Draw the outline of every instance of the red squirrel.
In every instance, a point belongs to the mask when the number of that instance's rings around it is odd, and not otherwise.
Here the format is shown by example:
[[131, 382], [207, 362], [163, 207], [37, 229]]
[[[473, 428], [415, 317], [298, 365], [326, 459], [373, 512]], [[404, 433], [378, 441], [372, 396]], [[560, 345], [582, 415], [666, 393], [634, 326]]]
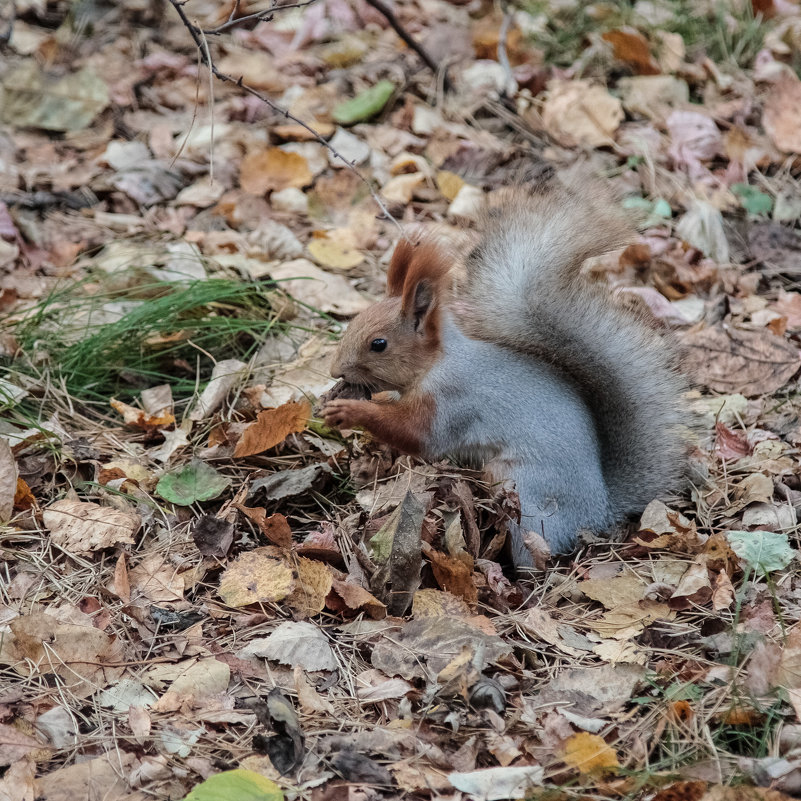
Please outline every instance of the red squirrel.
[[388, 297], [359, 314], [348, 326], [333, 360], [332, 375], [363, 398], [329, 396], [321, 411], [326, 424], [338, 427], [362, 426], [379, 439], [407, 453], [433, 459], [449, 455], [480, 462], [490, 481], [512, 481], [519, 495], [522, 517], [509, 531], [512, 561], [518, 569], [534, 563], [525, 541], [528, 530], [543, 535], [554, 553], [574, 550], [581, 530], [604, 533], [674, 485], [682, 471], [682, 446], [679, 432], [681, 380], [671, 366], [670, 349], [648, 324], [580, 272], [584, 260], [624, 244], [630, 233], [606, 197], [580, 181], [564, 182], [552, 177], [531, 188], [515, 190], [485, 221], [479, 242], [466, 259], [464, 284], [454, 290], [452, 260], [436, 241], [398, 242], [386, 276]]

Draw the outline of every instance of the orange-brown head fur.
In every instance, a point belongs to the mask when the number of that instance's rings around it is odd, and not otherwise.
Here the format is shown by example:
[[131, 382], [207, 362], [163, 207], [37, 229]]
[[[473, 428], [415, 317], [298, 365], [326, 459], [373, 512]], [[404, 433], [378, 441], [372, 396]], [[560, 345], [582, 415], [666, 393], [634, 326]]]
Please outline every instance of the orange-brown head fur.
[[[334, 357], [331, 374], [350, 383], [362, 385], [372, 392], [389, 391], [404, 392], [419, 384], [438, 357], [441, 349], [440, 336], [441, 309], [446, 288], [449, 263], [446, 255], [436, 243], [424, 240], [417, 243], [401, 240], [395, 249], [388, 272], [387, 280], [389, 297], [359, 314], [349, 325]], [[381, 341], [386, 343], [382, 350]]]

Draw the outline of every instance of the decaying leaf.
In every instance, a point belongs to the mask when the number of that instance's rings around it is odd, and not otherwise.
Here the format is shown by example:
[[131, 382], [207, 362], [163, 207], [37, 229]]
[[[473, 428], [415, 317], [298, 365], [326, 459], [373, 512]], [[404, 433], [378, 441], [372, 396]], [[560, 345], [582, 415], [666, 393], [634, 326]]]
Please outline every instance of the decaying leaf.
[[778, 149], [786, 153], [801, 153], [801, 81], [794, 75], [785, 74], [771, 89], [766, 100], [763, 112], [763, 124], [766, 131]]
[[748, 397], [772, 393], [782, 387], [801, 367], [801, 357], [797, 348], [788, 342], [768, 332], [739, 330], [731, 327], [716, 326], [703, 329], [684, 337], [683, 344], [686, 350], [685, 368], [710, 388], [719, 392], [738, 391]]
[[480, 798], [486, 801], [501, 801], [505, 799], [513, 799], [527, 796], [533, 788], [540, 786], [544, 779], [544, 771], [542, 767], [537, 765], [524, 767], [506, 767], [492, 768], [463, 773], [454, 772], [448, 775], [448, 779], [455, 788], [475, 798]]
[[273, 147], [266, 150], [255, 152], [243, 159], [240, 168], [240, 184], [245, 191], [255, 195], [260, 195], [273, 190], [278, 191], [291, 187], [301, 188], [310, 184], [313, 178], [308, 163], [304, 157], [296, 153], [288, 152], [277, 147]]
[[259, 413], [255, 422], [250, 424], [243, 432], [235, 447], [234, 454], [235, 459], [260, 453], [269, 449], [282, 442], [289, 434], [302, 431], [311, 415], [311, 407], [308, 401], [303, 400], [296, 402], [289, 402], [275, 409], [268, 409]]
[[337, 662], [329, 642], [324, 633], [317, 626], [307, 622], [285, 622], [280, 625], [266, 638], [251, 641], [242, 652], [242, 655], [253, 655], [276, 661], [294, 668], [298, 666], [308, 672], [337, 669]]
[[579, 145], [595, 147], [610, 144], [619, 125], [625, 116], [620, 101], [614, 97], [602, 86], [583, 80], [574, 80], [568, 81], [554, 81], [549, 86], [542, 113], [543, 123], [550, 134], [562, 145], [568, 147]]
[[510, 646], [497, 636], [487, 635], [467, 622], [458, 618], [424, 618], [406, 624], [399, 635], [382, 638], [375, 647], [371, 656], [373, 666], [390, 675], [399, 675], [408, 680], [418, 677], [435, 676], [442, 670], [467, 647], [474, 653], [480, 650], [486, 662], [491, 663], [510, 650]]
[[220, 580], [219, 594], [229, 606], [239, 607], [254, 603], [267, 603], [280, 601], [290, 594], [295, 587], [295, 579], [292, 569], [282, 560], [274, 557], [272, 548], [266, 547], [244, 552], [238, 558], [223, 574]]
[[133, 536], [138, 530], [141, 524], [141, 519], [137, 514], [99, 505], [95, 503], [69, 500], [65, 499], [52, 504], [43, 511], [43, 519], [55, 544], [69, 552], [83, 554], [120, 544], [130, 544], [134, 542]]
[[0, 438], [0, 523], [10, 520], [14, 506], [14, 501], [17, 489], [18, 472], [15, 460], [9, 444], [6, 439]]

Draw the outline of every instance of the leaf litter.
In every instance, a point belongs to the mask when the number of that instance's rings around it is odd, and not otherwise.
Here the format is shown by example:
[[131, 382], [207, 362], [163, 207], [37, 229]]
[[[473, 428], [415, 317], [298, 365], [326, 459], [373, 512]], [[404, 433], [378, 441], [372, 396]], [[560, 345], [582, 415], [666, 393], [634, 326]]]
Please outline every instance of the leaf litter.
[[[798, 79], [801, 15], [793, 3], [695, 4], [679, 3], [544, 4], [495, 17], [490, 6], [396, 3], [393, 24], [376, 4], [315, 1], [302, 9], [264, 6], [191, 0], [185, 6], [228, 84], [209, 80], [175, 4], [122, 3], [99, 20], [94, 6], [18, 2], [0, 68], [0, 568], [0, 796], [57, 799], [100, 793], [109, 798], [450, 798], [581, 797], [775, 801], [801, 793], [801, 652], [797, 510], [801, 503], [799, 370]], [[676, 335], [696, 417], [691, 486], [679, 496], [655, 500], [613, 545], [589, 540], [573, 557], [555, 559], [531, 537], [540, 571], [515, 579], [500, 548], [517, 501], [454, 464], [427, 465], [399, 456], [366, 436], [327, 431], [311, 408], [332, 383], [327, 371], [333, 341], [347, 320], [384, 292], [384, 268], [401, 221], [430, 227], [460, 247], [483, 202], [533, 163], [560, 170], [581, 158], [614, 185], [625, 206], [643, 213], [643, 233], [630, 248], [592, 265], [592, 272]], [[448, 69], [440, 84], [396, 34], [398, 26]]]

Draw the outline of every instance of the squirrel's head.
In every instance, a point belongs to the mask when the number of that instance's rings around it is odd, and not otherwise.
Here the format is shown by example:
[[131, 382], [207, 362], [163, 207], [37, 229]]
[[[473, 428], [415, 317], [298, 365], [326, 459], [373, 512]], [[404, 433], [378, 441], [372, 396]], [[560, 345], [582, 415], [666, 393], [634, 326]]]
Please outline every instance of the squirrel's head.
[[362, 386], [373, 393], [387, 390], [404, 391], [419, 383], [440, 355], [440, 315], [449, 262], [436, 243], [424, 241], [415, 244], [402, 239], [396, 247], [387, 275], [388, 297], [359, 314], [349, 325], [340, 343], [332, 364], [332, 376]]

